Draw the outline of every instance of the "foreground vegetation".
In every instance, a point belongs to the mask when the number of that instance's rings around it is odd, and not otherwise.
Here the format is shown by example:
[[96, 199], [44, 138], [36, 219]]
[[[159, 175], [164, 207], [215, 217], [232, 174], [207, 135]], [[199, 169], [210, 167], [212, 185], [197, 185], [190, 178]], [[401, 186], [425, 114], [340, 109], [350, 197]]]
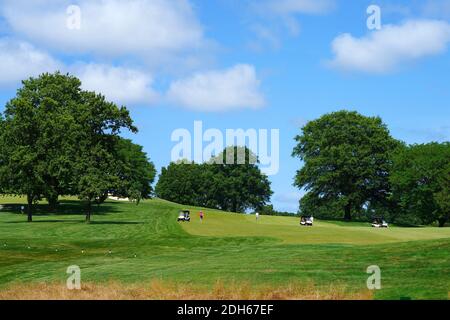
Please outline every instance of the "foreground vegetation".
[[[206, 217], [201, 225], [194, 214], [191, 224], [176, 224], [176, 218], [180, 205], [160, 200], [145, 200], [138, 206], [132, 203], [108, 201], [99, 207], [95, 207], [92, 224], [85, 224], [81, 205], [75, 198], [63, 200], [57, 212], [49, 214], [45, 203], [37, 205], [34, 223], [28, 224], [19, 211], [24, 198], [0, 198], [3, 208], [0, 213], [0, 298], [17, 297], [17, 292], [45, 292], [44, 287], [64, 286], [67, 277], [66, 270], [69, 265], [80, 265], [86, 290], [97, 293], [109, 287], [119, 292], [115, 298], [125, 297], [128, 292], [148, 292], [135, 297], [161, 298], [174, 296], [169, 294], [155, 294], [151, 284], [158, 283], [165, 290], [176, 287], [183, 288], [192, 293], [192, 297], [211, 297], [217, 288], [223, 287], [223, 292], [235, 292], [239, 290], [254, 297], [271, 298], [257, 294], [268, 291], [279, 292], [284, 288], [286, 292], [295, 292], [291, 298], [332, 298], [333, 292], [337, 298], [348, 297], [384, 299], [410, 298], [415, 299], [447, 299], [450, 286], [449, 257], [450, 249], [450, 228], [394, 228], [387, 230], [375, 230], [358, 223], [350, 223], [343, 226], [338, 223], [319, 222], [316, 227], [303, 229], [296, 225], [298, 221], [292, 218], [262, 216], [257, 225], [254, 217], [204, 210]], [[369, 293], [366, 286], [366, 267], [377, 264], [382, 269], [382, 290]], [[288, 293], [279, 298], [290, 298]], [[224, 294], [225, 298], [237, 297]]]
[[318, 288], [311, 284], [291, 283], [286, 285], [274, 286], [269, 285], [253, 286], [247, 283], [229, 283], [225, 285], [223, 281], [218, 281], [212, 286], [201, 286], [189, 284], [171, 283], [167, 281], [154, 280], [140, 284], [126, 284], [114, 282], [106, 283], [83, 283], [81, 290], [69, 290], [61, 283], [15, 284], [0, 290], [0, 299], [17, 300], [66, 300], [70, 299], [83, 300], [128, 300], [132, 299], [141, 300], [220, 300], [350, 300], [367, 300], [372, 299], [372, 292], [366, 291], [351, 293], [347, 292], [343, 286], [333, 286]]

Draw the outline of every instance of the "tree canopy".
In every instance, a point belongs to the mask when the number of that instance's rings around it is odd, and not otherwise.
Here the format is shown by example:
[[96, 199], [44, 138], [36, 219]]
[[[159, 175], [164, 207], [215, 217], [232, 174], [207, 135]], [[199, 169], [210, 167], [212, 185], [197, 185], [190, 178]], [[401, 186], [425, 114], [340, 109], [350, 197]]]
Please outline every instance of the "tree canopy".
[[26, 194], [28, 203], [28, 221], [32, 220], [32, 204], [42, 197], [46, 198], [52, 206], [56, 205], [59, 195], [76, 195], [87, 202], [87, 218], [89, 222], [91, 210], [91, 202], [103, 198], [110, 191], [116, 191], [122, 195], [138, 199], [149, 195], [155, 174], [154, 168], [140, 147], [120, 137], [121, 130], [137, 131], [127, 109], [108, 101], [100, 94], [82, 90], [80, 81], [75, 77], [57, 72], [53, 74], [45, 73], [36, 78], [24, 80], [15, 97], [6, 104], [4, 115], [0, 121], [0, 178], [2, 192], [19, 195]]
[[405, 220], [405, 216], [411, 221], [422, 224], [428, 224], [437, 221], [441, 227], [450, 219], [450, 143], [446, 143], [433, 143], [418, 145], [414, 145], [401, 149], [394, 157], [394, 164], [390, 181], [393, 189], [392, 198], [398, 205], [396, 214], [396, 218]]
[[303, 167], [297, 172], [294, 185], [308, 192], [306, 200], [308, 204], [332, 206], [340, 205], [346, 220], [350, 220], [354, 212], [359, 210], [368, 203], [383, 202], [389, 195], [389, 174], [392, 163], [391, 154], [402, 144], [391, 137], [386, 126], [379, 117], [366, 117], [356, 112], [340, 111], [324, 115], [316, 120], [308, 122], [302, 129], [302, 134], [295, 136], [297, 144], [294, 149], [292, 155], [301, 159], [304, 163]]
[[[234, 147], [229, 147], [216, 157], [203, 164], [188, 163], [186, 162], [172, 163], [166, 168], [162, 168], [155, 190], [157, 196], [166, 200], [175, 201], [188, 205], [201, 206], [235, 212], [244, 212], [249, 209], [260, 209], [269, 201], [272, 193], [269, 180], [260, 170], [255, 162], [248, 160], [255, 158], [248, 148]], [[240, 164], [237, 160], [239, 154], [245, 155], [245, 161]], [[232, 156], [233, 161], [226, 161], [227, 154]], [[222, 158], [223, 161], [216, 161], [217, 157]]]

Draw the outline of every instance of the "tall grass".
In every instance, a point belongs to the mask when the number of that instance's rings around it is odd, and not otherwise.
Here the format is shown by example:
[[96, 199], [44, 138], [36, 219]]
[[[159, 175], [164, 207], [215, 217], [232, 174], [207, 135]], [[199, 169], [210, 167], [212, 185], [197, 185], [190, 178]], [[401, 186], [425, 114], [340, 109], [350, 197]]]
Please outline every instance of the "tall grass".
[[233, 283], [225, 285], [222, 281], [218, 281], [211, 287], [206, 287], [175, 283], [164, 282], [160, 280], [154, 280], [146, 284], [124, 284], [117, 282], [112, 282], [104, 284], [92, 283], [83, 284], [81, 290], [68, 290], [64, 283], [53, 282], [49, 283], [21, 284], [12, 284], [0, 291], [0, 300], [177, 300], [181, 299], [194, 300], [342, 300], [346, 299], [359, 300], [367, 300], [372, 299], [371, 291], [354, 292], [348, 291], [346, 287], [340, 286], [317, 287], [310, 283], [304, 284], [294, 283], [284, 286], [252, 286], [247, 283]]

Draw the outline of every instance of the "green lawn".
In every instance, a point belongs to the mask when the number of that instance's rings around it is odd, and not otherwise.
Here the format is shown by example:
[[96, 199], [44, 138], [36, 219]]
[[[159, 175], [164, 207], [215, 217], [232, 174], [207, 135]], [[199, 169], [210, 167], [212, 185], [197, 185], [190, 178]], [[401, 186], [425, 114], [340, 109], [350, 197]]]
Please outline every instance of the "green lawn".
[[392, 243], [396, 242], [450, 238], [450, 228], [406, 228], [392, 227], [388, 229], [376, 229], [365, 223], [337, 223], [316, 220], [313, 228], [299, 227], [299, 219], [294, 217], [262, 216], [256, 222], [255, 215], [225, 214], [219, 211], [209, 210], [203, 210], [206, 219], [201, 224], [197, 216], [188, 224], [184, 224], [184, 228], [190, 233], [196, 235], [222, 237], [243, 237], [248, 236], [257, 237], [261, 236], [270, 237], [281, 240], [285, 243], [310, 244], [354, 244], [358, 245]]
[[97, 208], [91, 224], [85, 224], [79, 203], [74, 199], [64, 201], [57, 213], [49, 214], [44, 205], [40, 206], [33, 223], [27, 223], [25, 215], [19, 213], [21, 198], [0, 198], [4, 206], [0, 213], [0, 288], [13, 282], [54, 281], [65, 281], [67, 276], [65, 272], [69, 265], [79, 265], [82, 270], [82, 280], [92, 282], [120, 281], [126, 283], [137, 283], [158, 279], [208, 286], [217, 281], [243, 281], [256, 285], [281, 285], [293, 282], [313, 283], [319, 287], [333, 285], [343, 285], [350, 291], [361, 291], [366, 289], [366, 268], [370, 265], [379, 265], [382, 271], [382, 289], [374, 293], [377, 299], [424, 298], [447, 299], [450, 288], [450, 228], [391, 228], [387, 230], [374, 229], [356, 224], [345, 225], [320, 221], [312, 228], [299, 228], [297, 218], [261, 216], [257, 224], [253, 216], [239, 215], [207, 210], [205, 220], [200, 224], [197, 213], [198, 209], [194, 208], [192, 223], [176, 223], [177, 212], [182, 206], [160, 200], [145, 201], [138, 206], [128, 203], [110, 201]]

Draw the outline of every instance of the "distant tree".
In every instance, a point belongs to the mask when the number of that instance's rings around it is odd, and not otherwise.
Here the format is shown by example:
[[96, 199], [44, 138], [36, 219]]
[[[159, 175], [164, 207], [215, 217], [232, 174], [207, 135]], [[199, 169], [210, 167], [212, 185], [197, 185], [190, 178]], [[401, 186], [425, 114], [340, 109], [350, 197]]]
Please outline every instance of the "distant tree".
[[192, 163], [185, 161], [180, 161], [176, 163], [172, 162], [168, 167], [163, 167], [156, 186], [155, 191], [156, 195], [161, 198], [170, 201], [176, 202], [187, 205], [192, 205], [205, 206], [204, 191], [202, 184], [207, 183], [206, 174], [206, 167], [203, 165]]
[[[247, 148], [242, 148], [243, 154], [247, 160], [241, 164], [236, 163], [238, 150], [235, 146], [234, 151], [234, 157], [232, 152], [228, 153], [233, 159], [227, 163], [226, 158], [226, 149], [218, 156], [203, 164], [197, 164], [185, 162], [172, 163], [166, 168], [162, 168], [155, 190], [157, 196], [163, 199], [189, 205], [201, 206], [236, 212], [244, 212], [248, 209], [252, 209], [260, 210], [269, 200], [272, 193], [270, 189], [270, 183], [265, 175], [263, 175], [255, 163], [248, 162], [249, 156], [253, 157]], [[223, 158], [223, 161], [216, 160]]]
[[260, 208], [259, 213], [263, 215], [276, 215], [276, 213], [277, 213], [272, 204], [267, 204], [269, 205], [265, 205]]
[[214, 196], [219, 208], [223, 210], [235, 212], [244, 212], [249, 209], [259, 210], [270, 201], [272, 193], [269, 180], [261, 171], [258, 166], [258, 159], [247, 147], [226, 147], [223, 152], [209, 162], [214, 164], [209, 165], [215, 178], [214, 189]]
[[138, 204], [141, 199], [146, 199], [150, 197], [153, 191], [152, 184], [155, 178], [156, 172], [154, 165], [148, 158], [142, 147], [131, 142], [131, 140], [121, 138], [118, 140], [118, 144], [115, 152], [119, 161], [118, 172], [119, 180], [119, 184], [113, 192], [116, 196], [127, 197], [134, 201]]
[[291, 212], [279, 211], [275, 210], [272, 204], [270, 204], [262, 207], [258, 212], [259, 213], [262, 215], [275, 216], [295, 216], [296, 214]]
[[[342, 208], [345, 206], [341, 203], [342, 199], [325, 200], [315, 197], [313, 193], [307, 193], [299, 200], [299, 214], [306, 216], [312, 216], [319, 219], [328, 219], [333, 220], [342, 218]], [[353, 210], [352, 215], [356, 214]]]
[[450, 183], [450, 143], [428, 143], [430, 144], [415, 145], [405, 148], [396, 154], [394, 158], [394, 165], [390, 179], [393, 191], [392, 198], [397, 202], [402, 216], [409, 216], [411, 221], [413, 219], [423, 224], [429, 224], [437, 220], [440, 227], [443, 227], [450, 217], [449, 203]]
[[391, 137], [388, 130], [379, 117], [365, 117], [356, 112], [340, 111], [324, 115], [316, 120], [308, 122], [302, 129], [302, 134], [295, 137], [297, 144], [293, 151], [292, 155], [301, 159], [305, 164], [297, 173], [294, 184], [298, 187], [307, 191], [309, 204], [339, 203], [343, 206], [344, 220], [352, 220], [352, 212], [361, 210], [365, 203], [383, 201], [389, 195], [389, 173], [391, 166], [391, 155], [394, 150], [399, 147], [400, 143]]

